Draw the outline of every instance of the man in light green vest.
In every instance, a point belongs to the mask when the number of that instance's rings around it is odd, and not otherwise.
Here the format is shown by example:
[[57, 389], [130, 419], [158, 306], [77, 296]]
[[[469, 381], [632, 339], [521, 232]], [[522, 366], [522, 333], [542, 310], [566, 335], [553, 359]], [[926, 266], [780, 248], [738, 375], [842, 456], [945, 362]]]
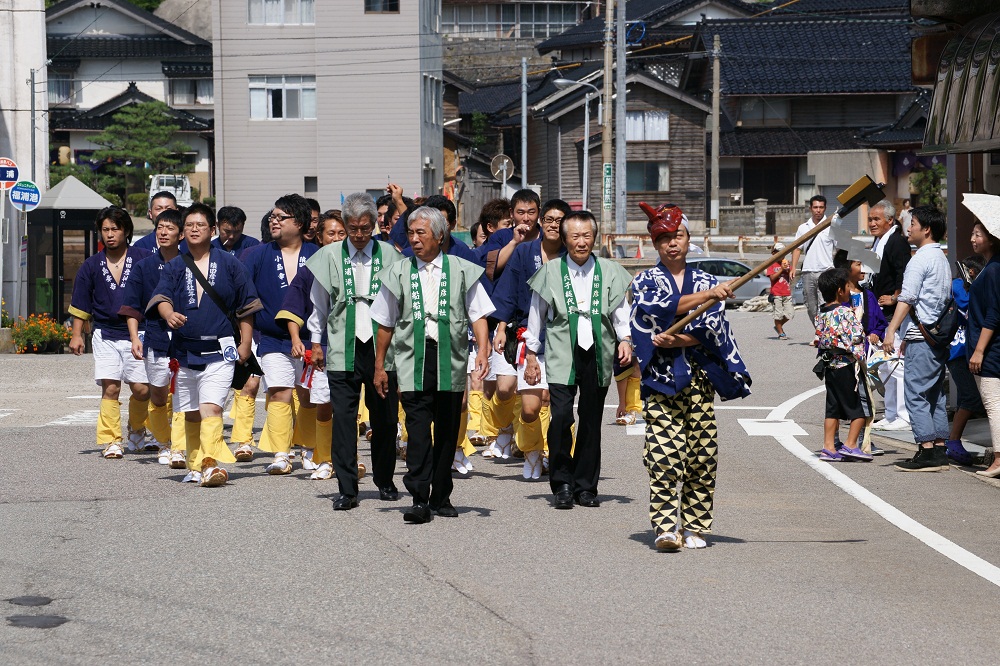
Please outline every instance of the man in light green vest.
[[474, 376], [481, 380], [489, 370], [489, 343], [486, 317], [494, 311], [494, 306], [480, 280], [482, 267], [442, 251], [442, 245], [449, 233], [447, 220], [439, 210], [422, 206], [410, 214], [407, 236], [415, 257], [391, 265], [380, 272], [381, 287], [371, 309], [371, 317], [379, 324], [375, 356], [375, 388], [383, 398], [391, 389], [386, 368], [386, 358], [391, 343], [394, 349], [401, 403], [405, 411], [408, 436], [407, 472], [403, 481], [413, 498], [413, 507], [404, 514], [404, 522], [427, 523], [436, 514], [443, 517], [457, 517], [458, 513], [450, 501], [453, 486], [451, 467], [456, 448], [468, 371], [468, 330], [471, 325], [478, 347]]
[[[375, 334], [378, 327], [372, 320], [370, 306], [380, 287], [379, 274], [385, 268], [403, 259], [391, 244], [372, 240], [377, 211], [373, 198], [365, 193], [352, 193], [344, 199], [342, 214], [348, 239], [325, 246], [306, 263], [315, 278], [311, 290], [313, 312], [309, 319], [313, 362], [320, 370], [325, 366], [330, 382], [330, 396], [334, 411], [331, 451], [334, 469], [338, 479], [340, 495], [334, 502], [334, 510], [347, 511], [358, 505], [357, 419], [361, 388], [365, 386], [365, 401], [371, 415], [372, 436], [371, 447], [373, 480], [383, 501], [398, 500], [398, 491], [393, 482], [398, 414], [398, 401], [391, 355], [386, 363], [389, 388], [384, 397], [377, 394], [373, 383], [375, 372]], [[322, 343], [325, 339], [328, 343], [325, 360]]]
[[[550, 481], [557, 509], [573, 509], [574, 502], [587, 507], [598, 507], [597, 488], [600, 472], [600, 449], [604, 402], [613, 374], [613, 358], [616, 353], [623, 368], [631, 365], [630, 306], [625, 298], [632, 276], [614, 261], [597, 257], [592, 253], [598, 231], [597, 221], [589, 211], [574, 211], [563, 219], [561, 234], [568, 253], [559, 260], [546, 262], [528, 282], [533, 292], [525, 337], [527, 349], [525, 379], [532, 386], [540, 381], [540, 369], [537, 359], [543, 326], [545, 334], [545, 363], [551, 403], [551, 418], [548, 434]], [[575, 451], [571, 456], [574, 400], [579, 387], [580, 393], [578, 412], [579, 421]]]

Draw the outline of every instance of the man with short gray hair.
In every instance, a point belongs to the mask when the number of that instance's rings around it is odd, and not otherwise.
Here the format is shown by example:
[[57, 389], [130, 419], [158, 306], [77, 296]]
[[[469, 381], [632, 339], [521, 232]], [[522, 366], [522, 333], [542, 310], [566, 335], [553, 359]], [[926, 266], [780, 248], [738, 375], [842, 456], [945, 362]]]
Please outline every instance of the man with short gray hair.
[[442, 517], [458, 517], [458, 512], [449, 500], [453, 487], [451, 468], [456, 448], [468, 371], [468, 331], [471, 325], [478, 349], [473, 375], [481, 380], [488, 371], [489, 340], [486, 317], [494, 311], [494, 306], [480, 280], [484, 268], [458, 257], [448, 255], [441, 250], [449, 232], [447, 220], [439, 210], [424, 206], [412, 212], [408, 220], [407, 238], [414, 254], [410, 259], [392, 264], [380, 273], [381, 285], [371, 309], [372, 320], [379, 324], [375, 354], [374, 388], [384, 399], [392, 389], [385, 366], [390, 343], [394, 350], [400, 397], [406, 415], [408, 472], [404, 477], [404, 484], [413, 497], [413, 507], [403, 515], [405, 522], [419, 524], [429, 522], [435, 513]]

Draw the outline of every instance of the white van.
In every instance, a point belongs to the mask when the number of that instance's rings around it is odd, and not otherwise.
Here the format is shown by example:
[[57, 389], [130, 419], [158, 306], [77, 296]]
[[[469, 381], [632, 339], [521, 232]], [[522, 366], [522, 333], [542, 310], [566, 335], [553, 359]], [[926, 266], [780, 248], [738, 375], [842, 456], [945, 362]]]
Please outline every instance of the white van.
[[159, 192], [166, 191], [172, 193], [176, 198], [178, 207], [189, 207], [193, 202], [190, 183], [188, 176], [182, 174], [178, 175], [172, 174], [157, 174], [150, 177], [150, 184], [147, 202], [147, 210], [151, 205], [152, 197]]

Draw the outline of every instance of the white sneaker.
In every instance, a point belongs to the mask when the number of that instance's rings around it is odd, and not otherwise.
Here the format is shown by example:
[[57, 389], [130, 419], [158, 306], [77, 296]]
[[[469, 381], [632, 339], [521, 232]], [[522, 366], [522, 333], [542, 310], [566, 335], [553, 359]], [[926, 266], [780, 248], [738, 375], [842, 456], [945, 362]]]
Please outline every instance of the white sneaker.
[[501, 429], [497, 437], [495, 446], [500, 451], [498, 457], [504, 460], [510, 459], [512, 452], [513, 430], [512, 426], [508, 426], [507, 428]]
[[131, 453], [136, 453], [145, 450], [145, 442], [146, 430], [132, 431], [129, 428], [126, 446], [126, 450]]
[[898, 418], [890, 422], [884, 423], [877, 427], [873, 424], [873, 429], [885, 431], [894, 431], [909, 430], [911, 426], [905, 419]]
[[540, 478], [542, 471], [542, 452], [538, 450], [525, 452], [525, 460], [522, 475], [524, 479], [531, 479], [536, 480]]
[[302, 466], [305, 471], [315, 471], [319, 466], [313, 462], [313, 449], [303, 449], [301, 454], [302, 460]]
[[463, 463], [464, 453], [460, 450], [456, 450], [452, 466], [452, 470], [457, 472], [461, 475], [464, 476], [468, 475], [469, 471], [467, 467]]
[[331, 463], [325, 462], [317, 466], [316, 470], [310, 476], [310, 480], [330, 480], [333, 476], [333, 468]]
[[158, 463], [162, 465], [167, 465], [170, 463], [171, 455], [171, 451], [169, 446], [159, 445], [158, 454]]
[[267, 466], [265, 471], [271, 475], [285, 475], [292, 472], [292, 465], [289, 454], [280, 452], [275, 454], [273, 462]]
[[196, 483], [200, 484], [202, 480], [202, 473], [197, 471], [190, 471], [184, 478], [182, 482], [185, 483]]
[[169, 467], [172, 469], [182, 469], [186, 467], [186, 460], [185, 453], [181, 451], [171, 451], [169, 458]]

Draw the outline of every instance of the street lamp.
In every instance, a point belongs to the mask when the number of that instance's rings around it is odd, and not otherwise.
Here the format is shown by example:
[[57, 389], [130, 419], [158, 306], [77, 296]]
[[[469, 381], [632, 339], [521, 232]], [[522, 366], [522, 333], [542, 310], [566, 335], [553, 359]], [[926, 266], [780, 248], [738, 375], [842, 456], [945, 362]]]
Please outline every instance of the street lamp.
[[[582, 196], [584, 209], [589, 210], [588, 188], [589, 182], [589, 152], [590, 122], [589, 103], [592, 97], [592, 93], [588, 92], [585, 99], [584, 148], [583, 146], [584, 161], [584, 165], [582, 177]], [[563, 78], [553, 80], [553, 84], [560, 90], [568, 89], [579, 86], [585, 86], [592, 89], [597, 95], [599, 102], [598, 117], [602, 116], [602, 106], [601, 91], [595, 86], [586, 82]]]

